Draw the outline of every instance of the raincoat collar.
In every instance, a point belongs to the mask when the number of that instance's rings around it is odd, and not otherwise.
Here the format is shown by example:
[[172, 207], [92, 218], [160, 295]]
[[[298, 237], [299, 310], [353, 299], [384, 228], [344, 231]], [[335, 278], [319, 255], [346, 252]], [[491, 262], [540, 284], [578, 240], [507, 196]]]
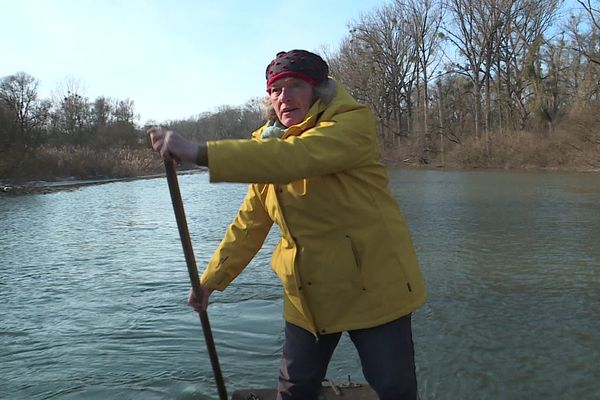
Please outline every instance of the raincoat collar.
[[321, 114], [326, 108], [325, 104], [319, 99], [310, 107], [305, 118], [302, 122], [288, 127], [284, 134], [282, 135], [282, 139], [292, 136], [299, 136], [305, 131], [315, 126]]

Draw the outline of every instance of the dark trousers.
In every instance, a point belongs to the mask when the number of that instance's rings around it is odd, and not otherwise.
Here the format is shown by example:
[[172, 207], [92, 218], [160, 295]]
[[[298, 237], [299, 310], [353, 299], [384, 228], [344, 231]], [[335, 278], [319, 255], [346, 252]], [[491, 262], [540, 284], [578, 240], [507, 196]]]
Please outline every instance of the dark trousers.
[[[349, 331], [349, 335], [357, 350], [361, 361], [363, 373], [367, 381], [376, 392], [381, 400], [417, 400], [417, 391], [411, 323], [411, 316], [409, 315], [388, 323], [372, 328]], [[317, 341], [313, 334], [286, 321], [283, 354], [280, 368], [277, 400], [316, 400], [321, 383], [327, 371], [328, 364], [342, 333], [319, 335]]]

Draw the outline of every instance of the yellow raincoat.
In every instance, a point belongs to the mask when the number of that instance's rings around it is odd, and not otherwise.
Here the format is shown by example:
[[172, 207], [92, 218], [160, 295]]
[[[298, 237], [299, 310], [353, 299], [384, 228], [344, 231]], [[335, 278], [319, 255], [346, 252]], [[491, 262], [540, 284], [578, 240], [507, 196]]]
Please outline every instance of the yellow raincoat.
[[284, 292], [284, 316], [287, 321], [313, 332], [322, 334], [377, 326], [411, 313], [426, 300], [426, 292], [407, 225], [396, 201], [390, 193], [386, 171], [381, 162], [372, 114], [338, 85], [335, 99], [326, 107], [319, 99], [309, 110], [304, 121], [288, 128], [282, 139], [259, 139], [264, 126], [252, 134], [255, 140], [229, 140], [208, 142], [208, 157], [211, 182], [241, 182], [252, 183], [235, 220], [228, 228], [224, 238], [208, 265], [200, 281], [209, 288], [223, 290], [246, 266], [261, 247], [273, 223], [280, 227], [281, 239], [272, 255], [272, 268], [282, 281]]

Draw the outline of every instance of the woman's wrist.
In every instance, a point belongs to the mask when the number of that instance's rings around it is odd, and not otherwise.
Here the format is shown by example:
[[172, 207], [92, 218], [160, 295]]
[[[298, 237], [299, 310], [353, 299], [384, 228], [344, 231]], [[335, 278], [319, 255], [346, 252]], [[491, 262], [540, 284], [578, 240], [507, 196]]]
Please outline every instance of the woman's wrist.
[[197, 147], [197, 152], [195, 160], [195, 163], [200, 166], [203, 166], [207, 167], [208, 165], [208, 151], [207, 144], [205, 143], [200, 143]]

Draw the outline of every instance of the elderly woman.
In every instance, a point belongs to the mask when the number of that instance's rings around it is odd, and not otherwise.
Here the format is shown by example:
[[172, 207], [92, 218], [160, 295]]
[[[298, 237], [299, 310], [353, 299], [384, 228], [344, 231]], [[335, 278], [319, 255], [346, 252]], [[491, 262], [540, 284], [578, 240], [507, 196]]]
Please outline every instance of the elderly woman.
[[149, 130], [153, 147], [164, 159], [195, 162], [209, 168], [211, 182], [250, 182], [246, 197], [238, 213], [201, 277], [205, 298], [197, 301], [192, 294], [189, 303], [197, 309], [206, 307], [212, 290], [224, 290], [246, 266], [261, 247], [273, 223], [278, 224], [281, 239], [272, 255], [272, 268], [282, 282], [284, 294], [285, 341], [279, 374], [278, 399], [315, 399], [329, 362], [342, 332], [347, 331], [359, 354], [365, 378], [381, 399], [417, 399], [417, 393], [411, 325], [411, 313], [425, 302], [426, 294], [409, 231], [399, 207], [389, 190], [386, 169], [381, 163], [373, 116], [368, 108], [358, 103], [338, 84], [328, 76], [328, 66], [318, 55], [300, 49], [279, 53], [266, 69], [267, 90], [273, 113], [269, 121], [252, 134], [252, 140], [227, 140], [195, 143], [171, 131], [155, 128]]

